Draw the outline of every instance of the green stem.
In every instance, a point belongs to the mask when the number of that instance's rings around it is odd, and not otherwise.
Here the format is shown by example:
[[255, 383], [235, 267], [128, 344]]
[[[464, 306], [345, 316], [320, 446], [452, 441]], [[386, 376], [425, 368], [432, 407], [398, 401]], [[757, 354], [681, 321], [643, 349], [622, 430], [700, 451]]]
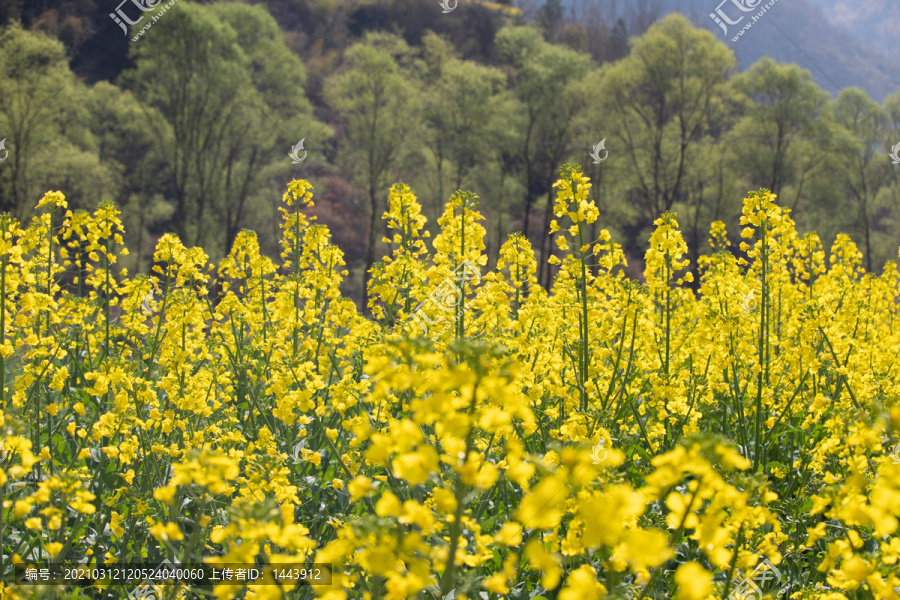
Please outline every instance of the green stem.
[[[460, 274], [460, 301], [457, 307], [457, 329], [456, 336], [457, 340], [461, 339], [465, 334], [464, 312], [465, 310], [465, 267], [464, 267]], [[462, 210], [461, 233], [460, 247], [461, 265], [465, 262], [465, 235], [466, 213], [466, 200], [464, 196], [462, 203]]]
[[725, 588], [723, 592], [723, 597], [728, 597], [733, 577], [734, 570], [737, 562], [740, 546], [743, 541], [743, 536], [744, 524], [742, 523], [739, 529], [737, 537], [737, 541], [725, 584]]
[[670, 345], [671, 323], [671, 255], [667, 250], [666, 259], [666, 328], [665, 351], [665, 367], [666, 381], [668, 382], [670, 368]]
[[[0, 346], [5, 345], [5, 320], [6, 294], [6, 275], [8, 259], [8, 254], [4, 252], [0, 261]], [[5, 407], [5, 359], [1, 351], [0, 354], [0, 407]], [[4, 222], [0, 223], [0, 244], [5, 245], [6, 237], [6, 223], [4, 218]]]
[[[702, 480], [698, 480], [697, 488], [692, 495], [678, 528], [673, 536], [674, 543], [671, 545], [676, 548], [680, 543], [683, 536], [684, 527], [686, 523], [688, 515], [692, 514], [692, 506], [702, 486]], [[664, 564], [655, 568], [650, 580], [643, 588], [641, 594], [637, 600], [643, 600], [647, 593], [656, 581], [662, 572]]]
[[767, 295], [767, 235], [768, 221], [764, 221], [762, 227], [761, 250], [762, 276], [760, 321], [758, 343], [758, 361], [759, 371], [757, 375], [756, 411], [755, 420], [755, 434], [754, 471], [758, 470], [761, 460], [762, 395], [763, 379], [763, 366], [765, 359], [765, 347], [767, 327], [766, 319]]
[[[580, 375], [581, 410], [586, 411], [588, 407], [587, 386], [587, 382], [589, 366], [588, 347], [588, 316], [587, 293], [587, 272], [584, 252], [581, 250], [584, 246], [583, 237], [583, 229], [582, 224], [579, 220], [578, 224], [579, 246], [579, 255], [581, 266], [581, 301], [582, 305], [581, 324], [581, 336]], [[573, 180], [573, 199], [577, 196], [576, 192], [577, 188], [577, 182]]]
[[[464, 502], [466, 489], [461, 474], [457, 472], [455, 489], [456, 507], [454, 514], [454, 520], [450, 527], [450, 543], [446, 565], [441, 584], [441, 597], [446, 596], [452, 588], [455, 571], [455, 553], [458, 547], [462, 529], [460, 523], [464, 507]], [[468, 413], [470, 417], [474, 411], [477, 399], [478, 380], [472, 389], [472, 397]], [[472, 435], [475, 427], [471, 428], [466, 438], [466, 456], [464, 460], [467, 460], [473, 445]]]

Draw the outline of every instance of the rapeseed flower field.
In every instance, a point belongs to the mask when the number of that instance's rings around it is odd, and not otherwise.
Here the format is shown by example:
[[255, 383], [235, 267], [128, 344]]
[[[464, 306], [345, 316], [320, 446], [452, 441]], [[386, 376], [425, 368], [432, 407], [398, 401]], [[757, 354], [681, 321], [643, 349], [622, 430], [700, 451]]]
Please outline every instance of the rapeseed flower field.
[[[516, 600], [816, 598], [826, 600], [900, 597], [900, 456], [900, 275], [892, 262], [879, 274], [864, 272], [855, 243], [840, 235], [827, 254], [816, 234], [802, 234], [769, 191], [750, 192], [744, 203], [737, 257], [722, 222], [712, 225], [709, 253], [691, 265], [675, 214], [662, 214], [649, 241], [643, 282], [624, 278], [625, 256], [607, 231], [587, 239], [599, 210], [588, 198], [590, 184], [576, 164], [562, 167], [551, 229], [559, 271], [548, 294], [537, 283], [535, 253], [523, 235], [509, 236], [495, 271], [488, 272], [476, 196], [455, 192], [438, 222], [441, 232], [429, 240], [420, 204], [407, 185], [394, 185], [385, 216], [390, 254], [372, 268], [367, 318], [340, 291], [344, 262], [327, 229], [304, 212], [313, 205], [311, 184], [293, 180], [283, 199], [281, 260], [261, 256], [255, 233], [244, 230], [220, 265], [171, 234], [158, 240], [152, 275], [128, 275], [117, 262], [126, 252], [117, 207], [102, 203], [93, 214], [68, 209], [63, 193], [48, 192], [31, 222], [0, 221], [0, 380], [2, 416], [0, 545], [4, 574], [25, 563], [111, 564], [171, 562], [178, 563], [331, 564], [330, 585], [253, 582], [197, 590], [182, 582], [160, 587], [163, 597]], [[1, 598], [90, 598], [89, 590], [48, 584], [22, 585], [6, 578]], [[132, 591], [111, 584], [103, 593], [132, 598]]]

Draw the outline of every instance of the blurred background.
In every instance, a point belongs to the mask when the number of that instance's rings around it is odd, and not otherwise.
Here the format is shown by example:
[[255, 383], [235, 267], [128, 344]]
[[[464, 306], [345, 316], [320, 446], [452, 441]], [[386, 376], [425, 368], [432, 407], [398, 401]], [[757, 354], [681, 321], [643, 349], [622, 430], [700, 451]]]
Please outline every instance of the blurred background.
[[192, 1], [188, 0], [0, 0], [0, 195], [0, 209], [26, 220], [45, 190], [62, 190], [73, 207], [92, 211], [101, 200], [113, 200], [124, 213], [129, 272], [149, 270], [156, 241], [165, 232], [176, 232], [187, 245], [201, 245], [214, 260], [224, 255], [241, 229], [255, 229], [265, 254], [278, 256], [279, 202], [291, 178], [307, 179], [314, 185], [315, 215], [329, 227], [351, 270], [344, 292], [360, 300], [368, 267], [384, 253], [382, 217], [392, 183], [407, 182], [422, 204], [432, 230], [446, 200], [459, 188], [479, 195], [490, 267], [508, 233], [524, 230], [540, 254], [542, 284], [549, 285], [549, 225], [560, 164], [577, 161], [593, 181], [592, 197], [601, 211], [594, 237], [605, 227], [625, 249], [631, 275], [639, 276], [652, 221], [666, 211], [675, 211], [694, 260], [707, 250], [710, 223], [721, 219], [738, 242], [741, 201], [750, 189], [771, 188], [804, 231], [817, 230], [827, 249], [838, 232], [850, 234], [863, 254], [865, 268], [876, 271], [898, 255], [900, 209], [900, 4], [883, 0], [859, 4], [844, 0], [335, 0]]

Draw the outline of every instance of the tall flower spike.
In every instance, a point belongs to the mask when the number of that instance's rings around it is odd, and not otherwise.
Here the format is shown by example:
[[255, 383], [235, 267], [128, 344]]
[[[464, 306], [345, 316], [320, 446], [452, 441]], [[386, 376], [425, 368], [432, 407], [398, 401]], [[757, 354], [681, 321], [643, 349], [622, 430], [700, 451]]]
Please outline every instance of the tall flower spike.
[[413, 307], [426, 296], [425, 287], [422, 283], [424, 276], [424, 267], [419, 257], [427, 254], [424, 240], [430, 233], [423, 230], [427, 220], [421, 213], [422, 208], [407, 184], [396, 184], [391, 189], [389, 200], [389, 209], [382, 217], [394, 233], [392, 238], [383, 238], [385, 243], [394, 245], [392, 255], [373, 265], [369, 282], [369, 308], [377, 318], [390, 322], [409, 314]]
[[288, 185], [288, 190], [283, 196], [282, 201], [288, 207], [298, 207], [291, 211], [279, 206], [283, 218], [280, 227], [283, 232], [281, 243], [283, 249], [281, 255], [285, 268], [295, 273], [298, 271], [301, 251], [302, 232], [311, 222], [316, 220], [315, 216], [308, 217], [301, 212], [299, 208], [310, 208], [314, 206], [312, 199], [312, 187], [307, 180], [292, 180]]
[[68, 206], [65, 196], [62, 192], [57, 191], [55, 192], [47, 192], [37, 204], [36, 208], [39, 209], [45, 206], [52, 206], [56, 208], [66, 209]]

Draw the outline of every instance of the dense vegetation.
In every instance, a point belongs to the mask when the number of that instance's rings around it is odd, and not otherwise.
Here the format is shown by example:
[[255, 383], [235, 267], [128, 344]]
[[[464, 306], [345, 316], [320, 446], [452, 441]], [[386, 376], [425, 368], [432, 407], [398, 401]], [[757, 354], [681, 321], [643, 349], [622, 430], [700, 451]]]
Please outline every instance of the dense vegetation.
[[[523, 231], [540, 253], [539, 283], [548, 287], [554, 270], [548, 261], [553, 182], [559, 165], [570, 159], [586, 163], [602, 224], [618, 237], [638, 276], [642, 242], [663, 210], [680, 214], [690, 257], [696, 261], [714, 219], [735, 225], [743, 190], [766, 186], [779, 196], [801, 226], [818, 232], [827, 243], [840, 231], [858, 239], [867, 270], [877, 269], [893, 254], [900, 215], [900, 177], [887, 152], [900, 138], [900, 91], [879, 105], [854, 88], [831, 100], [801, 68], [764, 61], [737, 75], [732, 52], [711, 34], [674, 15], [656, 23], [566, 22], [556, 2], [547, 2], [536, 14], [536, 28], [505, 3], [465, 2], [445, 15], [436, 2], [274, 0], [260, 4], [178, 2], [135, 42], [125, 36], [100, 3], [0, 2], [0, 19], [9, 20], [0, 35], [0, 133], [10, 157], [0, 165], [0, 208], [23, 219], [47, 189], [65, 189], [72, 207], [92, 210], [101, 200], [114, 201], [123, 209], [132, 253], [125, 263], [132, 271], [148, 272], [156, 239], [168, 230], [222, 258], [243, 227], [257, 228], [264, 254], [277, 252], [277, 191], [299, 173], [320, 188], [319, 214], [346, 253], [351, 275], [342, 288], [353, 298], [363, 297], [363, 278], [382, 247], [382, 215], [390, 182], [404, 180], [422, 198], [424, 214], [433, 222], [450, 191], [469, 188], [480, 194], [487, 227], [487, 253], [492, 266], [507, 232]], [[303, 139], [305, 161], [295, 166], [286, 154]], [[607, 161], [594, 165], [589, 152], [604, 139]]]
[[330, 563], [335, 577], [329, 586], [264, 585], [107, 587], [92, 597], [245, 598], [348, 600], [598, 600], [602, 598], [900, 600], [900, 375], [898, 369], [900, 167], [900, 90], [879, 104], [857, 88], [831, 98], [799, 67], [763, 59], [739, 74], [731, 49], [681, 16], [606, 23], [598, 15], [568, 23], [557, 0], [527, 14], [507, 2], [470, 0], [443, 14], [437, 2], [414, 0], [274, 0], [254, 3], [177, 1], [124, 33], [100, 1], [0, 0], [0, 310], [0, 598], [87, 598], [88, 591], [8, 583], [14, 563]]
[[[900, 434], [900, 379], [897, 368], [900, 275], [894, 261], [880, 274], [866, 272], [855, 244], [840, 235], [827, 259], [819, 236], [799, 233], [786, 210], [764, 189], [743, 201], [739, 252], [732, 255], [724, 222], [713, 223], [708, 248], [693, 265], [674, 214], [658, 217], [645, 254], [644, 284], [623, 277], [624, 255], [608, 231], [586, 238], [599, 215], [580, 167], [565, 164], [557, 184], [551, 226], [559, 271], [549, 295], [537, 282], [539, 266], [529, 240], [516, 233], [504, 241], [496, 269], [485, 272], [485, 230], [474, 193], [454, 192], [438, 221], [439, 233], [429, 245], [421, 204], [405, 184], [392, 187], [385, 215], [390, 252], [372, 273], [368, 319], [338, 289], [348, 272], [326, 226], [314, 223], [312, 190], [307, 181], [292, 181], [280, 207], [281, 257], [275, 262], [260, 254], [256, 234], [242, 230], [220, 263], [168, 233], [158, 241], [151, 275], [127, 276], [117, 260], [125, 254], [118, 210], [106, 202], [93, 213], [69, 211], [63, 194], [47, 193], [27, 226], [5, 218], [0, 226], [2, 415], [0, 548], [5, 564], [42, 562], [227, 564], [330, 563], [336, 572], [331, 586], [220, 585], [200, 590], [164, 584], [165, 597], [375, 599], [442, 598], [597, 600], [605, 598], [704, 600], [790, 597], [835, 600], [898, 599], [900, 460], [892, 447]], [[48, 598], [54, 585], [0, 588], [3, 598]]]

